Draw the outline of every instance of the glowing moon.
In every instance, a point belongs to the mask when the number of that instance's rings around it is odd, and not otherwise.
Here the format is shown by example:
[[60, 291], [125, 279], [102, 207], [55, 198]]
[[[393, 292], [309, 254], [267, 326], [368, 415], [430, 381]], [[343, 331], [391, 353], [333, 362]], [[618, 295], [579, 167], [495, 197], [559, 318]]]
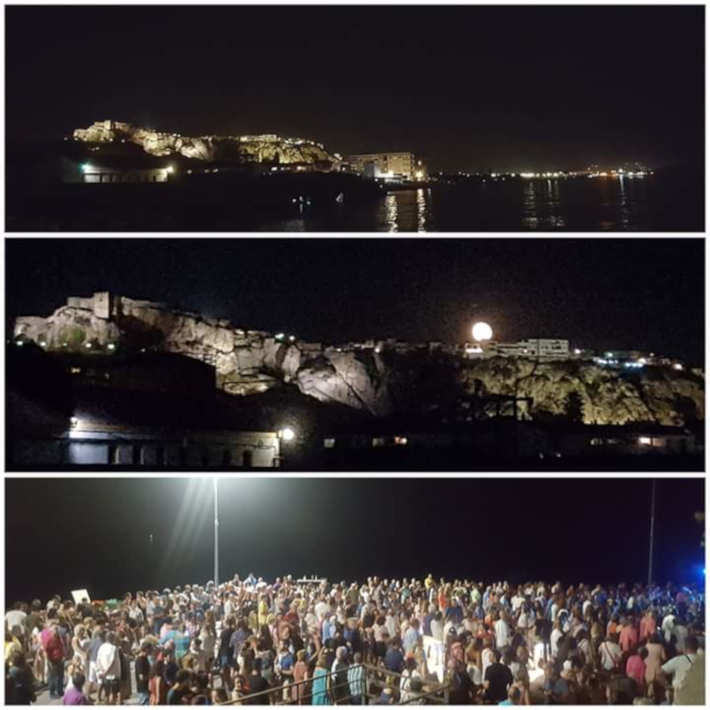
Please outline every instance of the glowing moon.
[[473, 325], [472, 332], [473, 338], [477, 341], [483, 341], [490, 340], [493, 335], [493, 331], [489, 324], [482, 322], [478, 322]]

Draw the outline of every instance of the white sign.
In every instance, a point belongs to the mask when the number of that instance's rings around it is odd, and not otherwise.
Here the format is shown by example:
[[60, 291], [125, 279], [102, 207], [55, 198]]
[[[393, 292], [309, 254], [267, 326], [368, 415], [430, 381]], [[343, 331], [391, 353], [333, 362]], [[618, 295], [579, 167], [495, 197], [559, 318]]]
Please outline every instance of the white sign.
[[445, 654], [445, 648], [443, 642], [438, 641], [431, 636], [423, 635], [423, 646], [426, 662], [426, 666], [428, 673], [435, 675], [441, 684], [443, 683], [446, 669]]
[[78, 589], [80, 590], [75, 590], [71, 592], [74, 602], [77, 604], [81, 603], [83, 600], [87, 600], [90, 604], [91, 600], [90, 595], [86, 589]]

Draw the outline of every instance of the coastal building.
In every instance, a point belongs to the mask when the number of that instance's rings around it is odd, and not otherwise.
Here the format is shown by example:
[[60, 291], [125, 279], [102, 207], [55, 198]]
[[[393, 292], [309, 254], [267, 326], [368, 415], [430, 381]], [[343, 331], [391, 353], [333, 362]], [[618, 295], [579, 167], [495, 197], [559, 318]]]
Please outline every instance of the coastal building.
[[352, 171], [357, 173], [368, 179], [390, 182], [421, 182], [427, 179], [425, 165], [410, 152], [389, 152], [385, 153], [362, 154], [350, 155], [347, 159]]
[[67, 183], [102, 184], [133, 183], [167, 183], [176, 168], [167, 160], [147, 155], [113, 155], [97, 154], [81, 161], [71, 160], [65, 160], [62, 180]]
[[464, 348], [465, 357], [471, 359], [497, 357], [523, 357], [552, 360], [559, 359], [568, 359], [570, 355], [569, 341], [565, 339], [528, 339], [515, 342], [489, 341], [483, 341], [474, 345], [466, 344]]
[[281, 466], [285, 426], [281, 430], [271, 425], [271, 418], [247, 399], [235, 398], [215, 390], [215, 370], [209, 364], [191, 358], [172, 354], [116, 352], [112, 355], [49, 354], [31, 346], [14, 355], [12, 365], [15, 375], [8, 393], [8, 465], [13, 469], [104, 467], [190, 469], [273, 468]]

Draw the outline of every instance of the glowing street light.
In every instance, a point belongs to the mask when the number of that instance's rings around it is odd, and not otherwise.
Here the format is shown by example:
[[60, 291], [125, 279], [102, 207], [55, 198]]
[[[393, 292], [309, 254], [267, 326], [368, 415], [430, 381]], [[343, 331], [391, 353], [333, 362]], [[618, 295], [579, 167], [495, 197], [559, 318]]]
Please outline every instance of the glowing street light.
[[279, 437], [285, 442], [292, 442], [295, 438], [296, 434], [293, 428], [289, 427], [285, 427], [285, 428], [279, 431]]
[[491, 339], [493, 335], [492, 329], [490, 325], [484, 322], [478, 322], [473, 325], [472, 332], [473, 337], [477, 342], [486, 341]]

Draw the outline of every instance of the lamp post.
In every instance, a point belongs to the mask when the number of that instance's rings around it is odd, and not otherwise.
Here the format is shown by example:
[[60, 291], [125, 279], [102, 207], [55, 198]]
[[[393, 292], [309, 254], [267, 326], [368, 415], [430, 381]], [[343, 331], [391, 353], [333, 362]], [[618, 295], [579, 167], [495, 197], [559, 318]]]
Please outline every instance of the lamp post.
[[214, 476], [213, 480], [214, 502], [214, 580], [215, 588], [219, 587], [219, 507], [218, 484], [218, 478]]
[[651, 501], [650, 516], [649, 552], [647, 584], [650, 587], [652, 579], [653, 568], [654, 546], [655, 511], [656, 485], [656, 480], [652, 479]]

